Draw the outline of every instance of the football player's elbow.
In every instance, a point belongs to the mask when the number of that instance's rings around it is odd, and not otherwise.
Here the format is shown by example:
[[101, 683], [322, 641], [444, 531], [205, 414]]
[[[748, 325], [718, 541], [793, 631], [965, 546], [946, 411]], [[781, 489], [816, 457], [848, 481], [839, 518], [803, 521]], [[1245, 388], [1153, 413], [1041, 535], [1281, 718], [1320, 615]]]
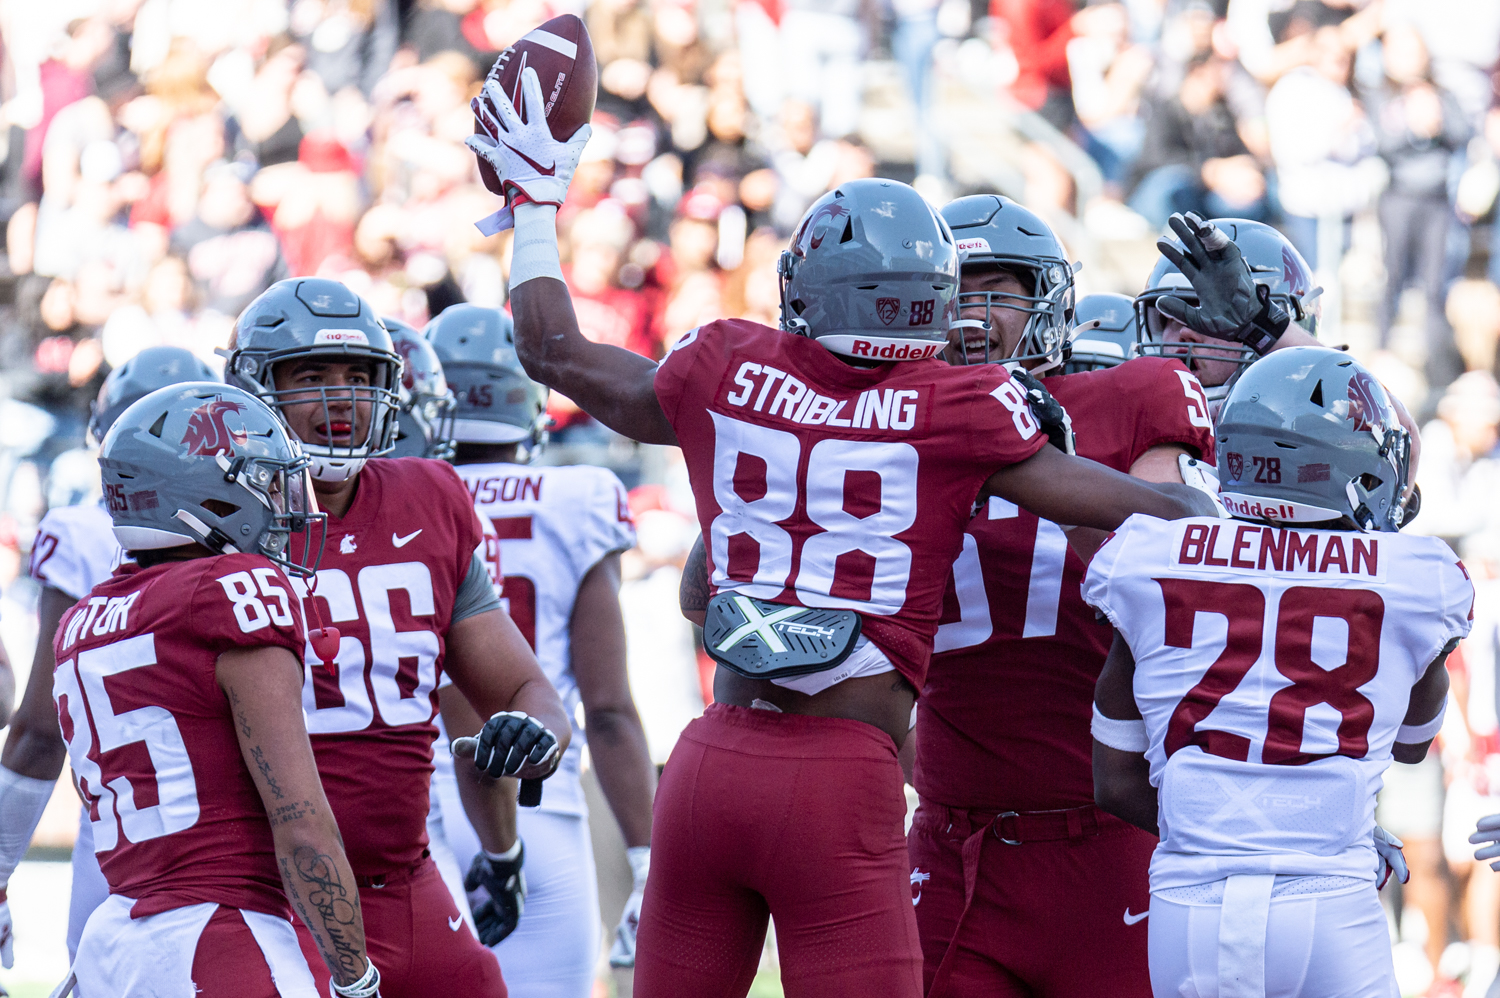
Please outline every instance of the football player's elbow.
[[1393, 744], [1392, 755], [1396, 762], [1411, 765], [1418, 764], [1424, 760], [1434, 739], [1429, 739], [1418, 744], [1403, 743], [1399, 742]]

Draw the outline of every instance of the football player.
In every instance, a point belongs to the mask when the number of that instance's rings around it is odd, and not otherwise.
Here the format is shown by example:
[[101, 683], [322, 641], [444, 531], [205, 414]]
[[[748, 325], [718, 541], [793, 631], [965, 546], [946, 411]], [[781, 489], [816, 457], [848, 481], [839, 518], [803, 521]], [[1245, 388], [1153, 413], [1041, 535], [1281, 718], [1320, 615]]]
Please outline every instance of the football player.
[[1133, 300], [1124, 295], [1109, 293], [1095, 293], [1079, 298], [1074, 308], [1073, 327], [1062, 372], [1069, 374], [1114, 367], [1135, 356], [1137, 337]]
[[[8, 941], [11, 924], [4, 892], [11, 874], [23, 856], [61, 772], [67, 754], [52, 701], [53, 637], [62, 614], [96, 585], [106, 580], [122, 558], [103, 496], [96, 502], [52, 508], [42, 519], [31, 551], [30, 575], [41, 587], [38, 608], [38, 634], [31, 672], [0, 757], [0, 961], [7, 969], [13, 964]], [[160, 388], [189, 381], [217, 381], [212, 369], [188, 351], [178, 347], [155, 347], [144, 350], [108, 374], [94, 403], [87, 433], [90, 443], [97, 447], [113, 423], [131, 404]], [[92, 824], [84, 810], [73, 852], [68, 947], [73, 954], [87, 917], [109, 893], [91, 842]]]
[[[316, 626], [309, 632], [308, 669], [302, 694], [318, 768], [346, 844], [364, 909], [372, 958], [385, 969], [387, 998], [459, 991], [467, 995], [505, 994], [495, 957], [470, 934], [425, 846], [437, 685], [446, 673], [484, 718], [476, 760], [490, 776], [546, 777], [568, 743], [568, 717], [518, 630], [500, 608], [478, 549], [483, 537], [466, 488], [447, 464], [416, 458], [369, 461], [389, 451], [396, 431], [401, 362], [388, 333], [366, 302], [337, 281], [297, 278], [277, 283], [250, 304], [236, 322], [225, 375], [269, 403], [310, 457], [314, 492], [329, 521], [315, 583], [297, 587]], [[474, 816], [486, 848], [496, 853], [510, 804], [498, 782], [480, 785], [474, 764], [456, 767], [482, 800]], [[313, 937], [299, 926], [299, 941], [321, 983]]]
[[[495, 949], [511, 988], [539, 998], [584, 998], [591, 993], [599, 948], [597, 888], [593, 854], [579, 772], [585, 729], [593, 767], [622, 832], [636, 884], [610, 950], [612, 965], [632, 967], [641, 899], [650, 860], [651, 808], [656, 776], [626, 675], [624, 627], [619, 604], [620, 553], [634, 545], [634, 531], [623, 487], [612, 471], [586, 466], [530, 466], [545, 440], [547, 390], [526, 377], [515, 355], [512, 319], [500, 311], [464, 304], [445, 309], [425, 330], [457, 395], [457, 469], [472, 496], [485, 532], [485, 559], [492, 581], [573, 718], [581, 703], [583, 716], [540, 809], [523, 809], [518, 816], [515, 864], [519, 870], [524, 842], [526, 892], [523, 919]], [[461, 808], [448, 771], [440, 764], [433, 783], [444, 836], [462, 869], [480, 849]]]
[[788, 994], [918, 996], [922, 989], [920, 949], [907, 885], [902, 778], [896, 758], [924, 674], [946, 580], [976, 496], [993, 493], [1062, 523], [1110, 529], [1137, 510], [1170, 517], [1206, 507], [1206, 497], [1184, 486], [1153, 486], [1047, 445], [1050, 434], [1067, 447], [1064, 414], [1042, 389], [993, 365], [950, 367], [934, 361], [945, 343], [957, 285], [958, 250], [946, 222], [907, 184], [875, 179], [846, 183], [813, 203], [782, 258], [783, 330], [734, 319], [711, 323], [686, 334], [661, 363], [585, 339], [578, 330], [559, 262], [554, 220], [588, 129], [558, 143], [543, 120], [544, 96], [533, 68], [521, 73], [526, 122], [494, 83], [474, 105], [490, 135], [467, 140], [511, 190], [516, 229], [511, 279], [518, 353], [530, 377], [563, 393], [604, 424], [634, 440], [682, 447], [698, 506], [715, 594], [707, 607], [706, 643], [718, 662], [714, 704], [684, 731], [665, 769], [654, 812], [652, 869], [643, 903], [635, 981], [641, 995], [744, 994], [755, 972], [769, 913], [774, 916]]
[[421, 332], [399, 319], [386, 316], [380, 320], [391, 335], [393, 345], [403, 362], [399, 389], [400, 403], [397, 433], [389, 457], [422, 457], [452, 461], [454, 452], [453, 424], [456, 399], [445, 378], [442, 365]]
[[[1080, 598], [1085, 563], [1070, 548], [1062, 527], [993, 495], [979, 507], [963, 538], [916, 716], [914, 783], [921, 801], [908, 837], [913, 901], [924, 953], [924, 978], [930, 997], [969, 995], [1150, 997], [1146, 952], [1147, 869], [1155, 839], [1094, 806], [1089, 727], [1094, 686], [1108, 650], [1112, 632]], [[1061, 244], [1043, 219], [1009, 199], [982, 194], [953, 201], [941, 211], [966, 253], [949, 358], [954, 364], [1002, 363], [1029, 369], [1069, 412], [1079, 454], [1146, 481], [1181, 482], [1179, 460], [1213, 458], [1213, 432], [1202, 387], [1179, 361], [1152, 357], [1133, 360], [1087, 373], [1060, 374], [1070, 335], [1072, 272]]]
[[361, 998], [379, 994], [379, 973], [367, 957], [358, 893], [309, 745], [301, 704], [304, 626], [285, 571], [312, 574], [306, 562], [288, 560], [289, 537], [322, 523], [306, 477], [308, 462], [271, 412], [251, 395], [229, 386], [201, 381], [154, 392], [122, 413], [103, 442], [99, 460], [114, 533], [132, 559], [63, 614], [54, 639], [54, 697], [78, 791], [87, 811], [110, 896], [87, 918], [72, 972], [79, 994], [315, 998], [316, 991], [290, 918], [292, 908], [312, 934], [335, 996]]
[[1093, 724], [1095, 791], [1100, 807], [1161, 838], [1150, 865], [1149, 960], [1154, 993], [1324, 997], [1396, 995], [1387, 922], [1376, 895], [1387, 867], [1374, 823], [1375, 797], [1390, 761], [1418, 762], [1441, 725], [1448, 683], [1444, 659], [1470, 628], [1474, 590], [1463, 567], [1439, 539], [1398, 534], [1410, 457], [1410, 438], [1380, 384], [1344, 353], [1322, 348], [1294, 348], [1270, 354], [1243, 373], [1224, 404], [1216, 436], [1222, 499], [1234, 520], [1129, 518], [1090, 562], [1083, 598], [1106, 616], [1118, 632], [1097, 686]]

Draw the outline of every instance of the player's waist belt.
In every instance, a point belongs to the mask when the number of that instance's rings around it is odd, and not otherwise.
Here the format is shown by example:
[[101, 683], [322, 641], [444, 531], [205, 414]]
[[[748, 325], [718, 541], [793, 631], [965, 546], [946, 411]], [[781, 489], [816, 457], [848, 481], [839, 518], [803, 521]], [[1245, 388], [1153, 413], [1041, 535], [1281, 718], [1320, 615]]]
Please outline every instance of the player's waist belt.
[[1026, 812], [956, 809], [922, 799], [921, 805], [925, 820], [963, 836], [961, 859], [964, 884], [964, 906], [952, 933], [950, 945], [939, 964], [928, 993], [934, 995], [943, 993], [951, 976], [959, 930], [970, 909], [976, 889], [981, 853], [990, 834], [1006, 845], [1020, 845], [1030, 842], [1065, 840], [1097, 835], [1102, 831], [1101, 813], [1095, 805], [1059, 810]]
[[355, 875], [356, 887], [378, 889], [402, 883], [409, 880], [431, 862], [429, 850], [424, 849], [421, 858], [405, 866], [379, 874], [368, 876]]
[[703, 645], [712, 658], [733, 672], [754, 679], [786, 678], [833, 669], [844, 662], [854, 649], [860, 636], [861, 618], [853, 610], [816, 608], [771, 603], [728, 591], [712, 597], [706, 607]]
[[1020, 812], [1015, 811], [977, 810], [950, 808], [924, 799], [921, 806], [932, 816], [928, 819], [966, 837], [976, 833], [991, 832], [996, 839], [1008, 845], [1020, 845], [1030, 842], [1053, 841], [1095, 836], [1103, 830], [1102, 814], [1095, 804], [1068, 809]]

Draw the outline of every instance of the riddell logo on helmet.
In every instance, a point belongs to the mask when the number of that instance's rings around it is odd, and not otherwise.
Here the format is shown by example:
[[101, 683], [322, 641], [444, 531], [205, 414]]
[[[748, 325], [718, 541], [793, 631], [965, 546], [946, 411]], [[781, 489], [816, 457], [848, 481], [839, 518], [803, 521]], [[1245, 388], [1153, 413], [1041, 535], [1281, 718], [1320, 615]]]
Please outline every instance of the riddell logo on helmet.
[[234, 455], [236, 446], [243, 446], [248, 440], [248, 433], [246, 429], [232, 430], [225, 424], [227, 414], [243, 412], [244, 406], [239, 402], [217, 399], [198, 407], [189, 415], [187, 427], [182, 443], [184, 447], [183, 456], [200, 456]]
[[369, 338], [363, 331], [348, 329], [322, 329], [317, 332], [314, 339], [314, 345], [352, 343], [362, 345], [369, 345]]
[[888, 342], [882, 346], [867, 340], [854, 339], [849, 351], [851, 356], [885, 360], [910, 360], [929, 359], [935, 356], [944, 344], [932, 343], [923, 344], [893, 343]]

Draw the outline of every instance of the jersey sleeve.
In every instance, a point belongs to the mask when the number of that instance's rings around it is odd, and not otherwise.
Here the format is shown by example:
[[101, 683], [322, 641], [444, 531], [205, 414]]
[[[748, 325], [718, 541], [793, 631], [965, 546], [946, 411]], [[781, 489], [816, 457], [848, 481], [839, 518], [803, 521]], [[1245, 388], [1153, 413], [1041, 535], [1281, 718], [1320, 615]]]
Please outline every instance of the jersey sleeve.
[[577, 577], [581, 578], [606, 555], [629, 549], [635, 545], [635, 530], [624, 488], [615, 474], [605, 469], [590, 469], [593, 480], [589, 489], [584, 492], [585, 508], [579, 511], [579, 531], [576, 541], [570, 548]]
[[208, 559], [191, 595], [190, 615], [193, 631], [205, 645], [227, 648], [284, 647], [302, 661], [305, 644], [305, 632], [300, 600], [287, 577], [267, 559], [259, 555], [237, 554]]
[[1116, 629], [1123, 632], [1122, 617], [1114, 597], [1114, 583], [1117, 572], [1127, 564], [1121, 560], [1122, 553], [1129, 540], [1135, 517], [1131, 517], [1109, 535], [1090, 561], [1081, 589], [1083, 601], [1105, 615]]
[[1134, 438], [1131, 446], [1129, 465], [1154, 446], [1175, 444], [1185, 447], [1197, 457], [1211, 463], [1215, 458], [1213, 425], [1209, 416], [1206, 395], [1197, 378], [1175, 359], [1141, 358], [1121, 366], [1122, 371], [1136, 364], [1143, 374], [1150, 373], [1150, 378], [1129, 393], [1137, 400]]
[[454, 577], [460, 584], [469, 571], [473, 553], [483, 541], [484, 535], [482, 524], [467, 487], [458, 473], [452, 466], [440, 461], [426, 461], [436, 473], [439, 486], [451, 508], [458, 540], [458, 548], [455, 552]]
[[1466, 568], [1461, 561], [1453, 557], [1447, 546], [1440, 541], [1435, 545], [1439, 551], [1438, 581], [1442, 607], [1443, 631], [1442, 640], [1427, 661], [1432, 661], [1446, 644], [1454, 639], [1467, 637], [1472, 629], [1475, 590]]
[[669, 422], [676, 426], [678, 411], [690, 388], [692, 372], [710, 340], [716, 338], [716, 322], [689, 331], [675, 343], [660, 363], [654, 377], [654, 387], [659, 402]]
[[993, 472], [1020, 462], [1032, 456], [1049, 442], [1032, 413], [1023, 391], [999, 365], [986, 365], [986, 370], [977, 373], [972, 385], [973, 394], [962, 407], [969, 415], [968, 439], [973, 449], [972, 458], [980, 468]]
[[37, 582], [57, 589], [75, 600], [81, 599], [89, 593], [96, 581], [84, 554], [84, 545], [78, 527], [67, 514], [68, 507], [49, 512], [40, 523], [31, 553], [30, 574]]

